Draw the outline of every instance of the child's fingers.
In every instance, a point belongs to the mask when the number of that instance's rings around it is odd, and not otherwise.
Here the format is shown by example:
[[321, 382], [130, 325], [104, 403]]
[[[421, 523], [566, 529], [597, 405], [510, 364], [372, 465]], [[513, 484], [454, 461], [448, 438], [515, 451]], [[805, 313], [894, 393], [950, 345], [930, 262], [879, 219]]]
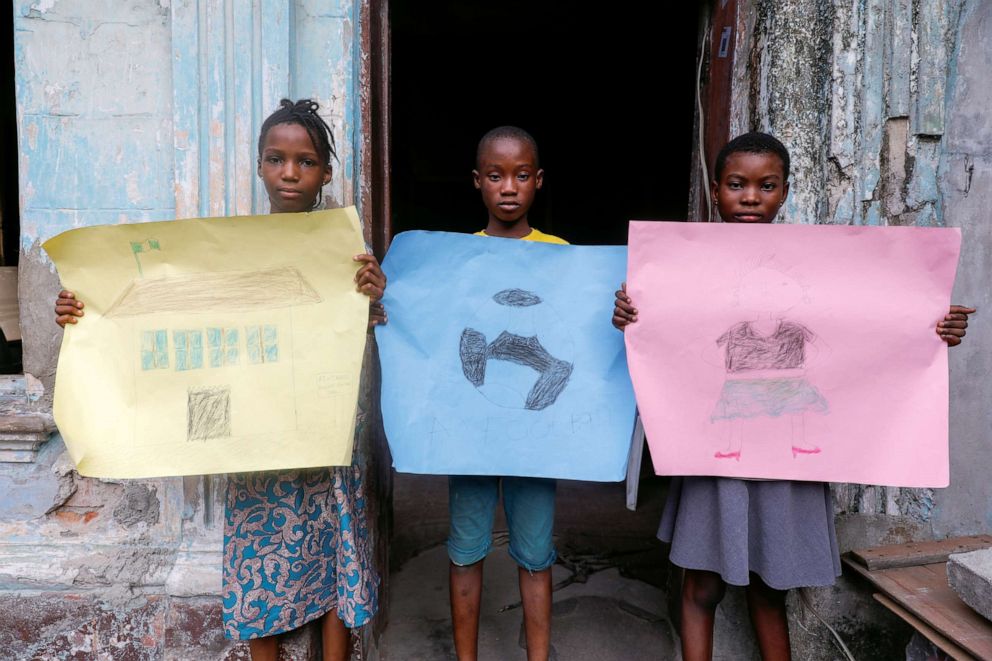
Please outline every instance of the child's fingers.
[[56, 308], [60, 307], [78, 309], [82, 309], [84, 306], [83, 302], [76, 300], [72, 298], [61, 297], [56, 300]]
[[940, 338], [950, 346], [955, 346], [960, 345], [962, 338], [966, 336], [967, 321], [942, 321], [937, 324], [936, 331]]
[[380, 271], [362, 269], [356, 275], [356, 281], [360, 286], [367, 283], [372, 283], [384, 289], [386, 285], [386, 276]]
[[619, 299], [615, 301], [615, 310], [619, 310], [626, 313], [630, 315], [637, 315], [637, 309], [628, 301]]
[[384, 289], [372, 283], [368, 283], [359, 287], [360, 292], [369, 296], [373, 302], [377, 301], [383, 297]]
[[56, 317], [56, 322], [59, 326], [64, 328], [66, 324], [74, 324], [78, 323], [77, 317], [69, 315], [60, 315]]
[[55, 310], [56, 316], [70, 315], [80, 317], [84, 315], [84, 312], [79, 308], [75, 306], [65, 305], [56, 305]]
[[638, 321], [636, 311], [632, 309], [629, 311], [621, 308], [618, 306], [614, 308], [613, 318], [615, 326], [618, 320], [622, 322], [624, 325]]
[[612, 318], [612, 322], [615, 327], [620, 330], [624, 332], [626, 326], [635, 321], [622, 314], [615, 313]]
[[370, 314], [368, 327], [370, 331], [374, 326], [387, 324], [388, 320], [384, 307], [381, 303], [372, 303], [370, 306]]
[[382, 290], [386, 288], [387, 280], [385, 275], [378, 266], [378, 264], [370, 264], [365, 265], [356, 272], [355, 279], [358, 288], [360, 289], [365, 285], [370, 283]]
[[381, 268], [377, 259], [373, 254], [360, 254], [353, 257], [354, 260], [364, 264], [361, 270], [367, 269], [382, 273]]
[[950, 305], [950, 312], [949, 316], [957, 314], [960, 315], [967, 315], [976, 313], [977, 309], [976, 308], [957, 305]]

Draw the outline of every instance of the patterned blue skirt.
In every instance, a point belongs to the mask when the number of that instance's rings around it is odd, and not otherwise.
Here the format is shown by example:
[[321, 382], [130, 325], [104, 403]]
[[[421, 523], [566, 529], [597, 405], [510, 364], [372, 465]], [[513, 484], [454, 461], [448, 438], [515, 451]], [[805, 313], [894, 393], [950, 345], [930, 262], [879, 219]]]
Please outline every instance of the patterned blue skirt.
[[223, 584], [223, 622], [226, 637], [234, 639], [251, 639], [290, 631], [333, 610], [347, 627], [358, 627], [369, 621], [377, 610], [379, 578], [373, 566], [365, 508], [365, 495], [358, 466], [229, 475], [225, 514]]

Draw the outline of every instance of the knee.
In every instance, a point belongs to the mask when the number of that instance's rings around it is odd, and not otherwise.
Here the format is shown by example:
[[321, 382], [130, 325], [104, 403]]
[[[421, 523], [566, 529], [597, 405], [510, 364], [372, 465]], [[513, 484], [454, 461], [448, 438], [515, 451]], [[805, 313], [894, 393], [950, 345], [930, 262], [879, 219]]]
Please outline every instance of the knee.
[[750, 584], [746, 587], [747, 597], [749, 602], [760, 607], [776, 609], [784, 609], [786, 598], [788, 591], [775, 589], [765, 584], [757, 575], [752, 574], [750, 578]]
[[724, 597], [726, 589], [726, 584], [719, 575], [711, 572], [703, 572], [692, 570], [686, 570], [683, 582], [682, 596], [684, 601], [698, 608], [709, 610], [715, 610]]

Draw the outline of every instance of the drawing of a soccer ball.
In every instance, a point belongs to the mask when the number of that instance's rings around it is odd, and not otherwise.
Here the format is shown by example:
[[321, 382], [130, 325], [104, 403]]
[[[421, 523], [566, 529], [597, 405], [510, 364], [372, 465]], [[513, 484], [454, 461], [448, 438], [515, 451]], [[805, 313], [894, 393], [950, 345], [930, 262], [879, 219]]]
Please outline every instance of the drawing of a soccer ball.
[[521, 289], [505, 289], [498, 292], [478, 310], [474, 318], [461, 333], [459, 349], [462, 370], [465, 377], [481, 394], [493, 403], [503, 407], [531, 410], [542, 410], [552, 405], [567, 386], [574, 366], [571, 336], [556, 312], [535, 293]]

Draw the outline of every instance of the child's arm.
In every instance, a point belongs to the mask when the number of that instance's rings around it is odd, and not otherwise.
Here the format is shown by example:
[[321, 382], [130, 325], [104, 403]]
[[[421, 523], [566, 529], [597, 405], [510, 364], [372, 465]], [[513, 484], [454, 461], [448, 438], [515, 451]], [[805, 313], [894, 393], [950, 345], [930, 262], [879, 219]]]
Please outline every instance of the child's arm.
[[369, 329], [376, 325], [385, 324], [388, 320], [383, 305], [378, 302], [382, 297], [386, 287], [387, 279], [380, 266], [376, 257], [370, 254], [360, 254], [355, 256], [354, 260], [362, 263], [355, 277], [357, 289], [371, 298], [370, 308]]
[[84, 306], [83, 302], [76, 300], [74, 293], [67, 290], [61, 290], [55, 303], [55, 321], [59, 326], [64, 328], [66, 323], [77, 324], [78, 318], [84, 315], [83, 310]]
[[615, 292], [616, 299], [612, 322], [617, 329], [623, 331], [628, 324], [633, 323], [637, 321], [637, 309], [633, 306], [633, 302], [626, 293], [626, 283], [621, 283], [621, 289]]
[[936, 330], [937, 334], [950, 346], [955, 346], [961, 343], [962, 339], [966, 334], [966, 330], [968, 326], [968, 316], [975, 313], [977, 309], [968, 307], [956, 305], [951, 305], [948, 313], [942, 320], [937, 323]]

